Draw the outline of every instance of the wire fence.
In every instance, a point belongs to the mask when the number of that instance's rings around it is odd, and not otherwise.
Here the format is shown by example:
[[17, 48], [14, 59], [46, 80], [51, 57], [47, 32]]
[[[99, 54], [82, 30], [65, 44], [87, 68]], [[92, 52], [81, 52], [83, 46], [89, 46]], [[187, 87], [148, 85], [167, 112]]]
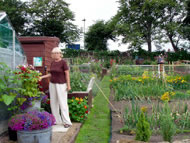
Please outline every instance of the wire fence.
[[117, 76], [122, 75], [127, 75], [138, 76], [142, 76], [146, 71], [146, 74], [151, 74], [152, 76], [156, 76], [160, 78], [161, 77], [165, 77], [167, 75], [186, 75], [190, 74], [190, 65], [186, 64], [182, 65], [169, 65], [160, 64], [156, 65], [117, 65], [116, 68], [116, 74]]

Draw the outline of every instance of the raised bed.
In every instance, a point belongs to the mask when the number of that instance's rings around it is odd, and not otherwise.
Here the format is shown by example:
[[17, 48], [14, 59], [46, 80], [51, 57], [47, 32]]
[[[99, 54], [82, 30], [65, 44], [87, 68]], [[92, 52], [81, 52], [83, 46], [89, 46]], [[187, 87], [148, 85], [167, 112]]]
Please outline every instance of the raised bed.
[[88, 101], [89, 109], [88, 107], [89, 112], [92, 106], [92, 90], [94, 83], [95, 79], [96, 78], [92, 77], [88, 85], [88, 87], [86, 91], [75, 91], [71, 93], [68, 94], [68, 98], [71, 99], [73, 97], [83, 98], [87, 97]]

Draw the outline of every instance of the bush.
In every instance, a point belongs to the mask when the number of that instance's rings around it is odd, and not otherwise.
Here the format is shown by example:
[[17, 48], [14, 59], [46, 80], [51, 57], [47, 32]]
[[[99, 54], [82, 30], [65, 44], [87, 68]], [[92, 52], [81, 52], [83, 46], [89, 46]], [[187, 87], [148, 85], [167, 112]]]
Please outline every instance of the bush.
[[144, 112], [142, 111], [139, 119], [137, 124], [136, 137], [135, 139], [141, 141], [143, 141], [148, 142], [150, 138], [151, 134], [150, 126], [148, 122], [146, 120], [144, 114]]
[[171, 115], [169, 114], [171, 113], [169, 108], [168, 105], [168, 101], [165, 101], [164, 107], [161, 117], [161, 121], [160, 128], [162, 136], [165, 142], [166, 141], [171, 142], [172, 140], [173, 135], [176, 133], [176, 127], [174, 123]]
[[88, 106], [87, 101], [84, 97], [84, 99], [76, 97], [77, 98], [72, 97], [74, 98], [68, 100], [69, 110], [70, 117], [72, 121], [83, 122], [86, 118], [88, 114]]

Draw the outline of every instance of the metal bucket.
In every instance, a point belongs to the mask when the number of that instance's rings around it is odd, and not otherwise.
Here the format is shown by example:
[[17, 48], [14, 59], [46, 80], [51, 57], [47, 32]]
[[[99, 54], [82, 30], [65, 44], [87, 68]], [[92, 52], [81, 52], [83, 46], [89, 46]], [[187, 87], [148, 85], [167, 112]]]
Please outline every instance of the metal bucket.
[[17, 131], [17, 139], [18, 143], [51, 143], [52, 137], [52, 127], [49, 127], [49, 128], [41, 130], [27, 131]]

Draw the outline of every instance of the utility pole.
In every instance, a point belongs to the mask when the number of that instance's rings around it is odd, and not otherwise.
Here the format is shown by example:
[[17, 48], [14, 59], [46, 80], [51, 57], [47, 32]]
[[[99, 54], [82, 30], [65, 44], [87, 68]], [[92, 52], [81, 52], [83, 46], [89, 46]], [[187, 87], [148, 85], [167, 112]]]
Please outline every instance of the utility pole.
[[85, 18], [82, 20], [84, 23], [83, 34], [84, 38], [83, 36], [84, 40], [83, 38], [84, 42], [83, 40], [84, 46], [84, 50], [85, 48], [85, 23], [86, 19]]

